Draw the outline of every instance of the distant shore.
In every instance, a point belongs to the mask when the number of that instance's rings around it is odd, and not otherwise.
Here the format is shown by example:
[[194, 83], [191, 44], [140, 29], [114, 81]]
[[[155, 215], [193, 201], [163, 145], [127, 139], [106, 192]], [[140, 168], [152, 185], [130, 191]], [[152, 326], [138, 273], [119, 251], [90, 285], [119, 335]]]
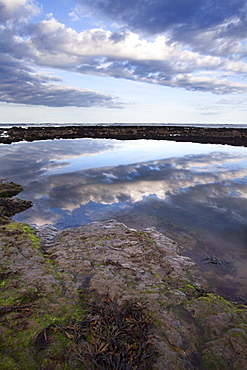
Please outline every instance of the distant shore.
[[208, 143], [215, 144], [223, 144], [235, 146], [247, 146], [247, 128], [208, 128], [196, 127], [174, 126], [168, 126], [71, 126], [49, 127], [30, 127], [26, 128], [20, 127], [4, 128], [0, 128], [0, 143], [9, 144], [15, 142], [26, 141], [30, 142], [40, 140], [66, 139], [87, 138], [99, 138], [125, 140], [153, 139], [156, 140], [168, 140], [186, 142]]

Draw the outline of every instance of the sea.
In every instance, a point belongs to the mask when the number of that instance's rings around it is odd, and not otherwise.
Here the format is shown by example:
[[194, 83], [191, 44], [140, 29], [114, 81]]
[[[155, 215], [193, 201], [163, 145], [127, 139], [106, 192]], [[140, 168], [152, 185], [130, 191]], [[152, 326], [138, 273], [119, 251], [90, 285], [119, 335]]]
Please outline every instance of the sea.
[[[59, 230], [85, 225], [91, 222], [114, 219], [138, 230], [153, 227], [175, 240], [183, 249], [183, 254], [190, 257], [196, 264], [195, 272], [207, 289], [231, 300], [246, 304], [247, 298], [247, 148], [225, 145], [205, 144], [159, 140], [131, 140], [97, 139], [85, 138], [83, 139], [66, 139], [0, 144], [0, 177], [21, 184], [25, 190], [17, 196], [23, 199], [33, 201], [33, 207], [14, 216], [15, 221], [25, 222], [36, 227], [52, 225]], [[180, 126], [223, 127], [220, 125], [176, 124]], [[223, 125], [232, 128], [247, 128], [247, 125]], [[21, 124], [11, 126], [39, 126], [39, 124]], [[7, 128], [11, 125], [0, 125]]]
[[72, 126], [108, 126], [112, 127], [117, 126], [172, 126], [193, 127], [216, 128], [243, 128], [243, 129], [247, 128], [247, 123], [188, 123], [149, 123], [131, 123], [127, 122], [117, 123], [87, 123], [48, 123], [47, 122], [39, 123], [0, 123], [0, 128], [23, 127], [49, 127]]

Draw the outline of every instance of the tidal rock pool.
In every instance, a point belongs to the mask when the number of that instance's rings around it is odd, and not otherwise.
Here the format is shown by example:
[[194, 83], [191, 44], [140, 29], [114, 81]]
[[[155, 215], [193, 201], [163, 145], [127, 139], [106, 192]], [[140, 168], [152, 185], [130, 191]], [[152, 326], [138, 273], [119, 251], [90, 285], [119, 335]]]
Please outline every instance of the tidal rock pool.
[[102, 221], [113, 219], [140, 230], [149, 227], [153, 227], [175, 240], [183, 246], [183, 254], [189, 256], [196, 263], [198, 275], [209, 291], [213, 291], [233, 300], [246, 302], [247, 290], [246, 278], [247, 240], [247, 148], [217, 145], [148, 140], [123, 141], [106, 139], [78, 139], [66, 140], [41, 141], [30, 143], [25, 142], [8, 145], [0, 144], [1, 178], [21, 184], [25, 190], [18, 196], [33, 203], [33, 207], [15, 216], [15, 220], [38, 226], [49, 224], [60, 230], [87, 224], [93, 221]]

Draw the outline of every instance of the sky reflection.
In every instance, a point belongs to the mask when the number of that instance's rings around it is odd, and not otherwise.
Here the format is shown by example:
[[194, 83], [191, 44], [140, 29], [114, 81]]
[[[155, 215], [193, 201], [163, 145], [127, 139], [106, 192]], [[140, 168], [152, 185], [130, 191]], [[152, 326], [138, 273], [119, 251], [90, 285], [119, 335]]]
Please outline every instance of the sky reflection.
[[[187, 202], [209, 206], [215, 211], [222, 210], [245, 223], [245, 205], [247, 193], [247, 149], [216, 145], [205, 145], [193, 143], [183, 143], [149, 140], [127, 141], [86, 139], [78, 140], [60, 140], [29, 143], [22, 143], [0, 146], [1, 170], [1, 177], [22, 184], [25, 190], [20, 197], [34, 201], [34, 207], [17, 216], [15, 219], [38, 225], [51, 222], [61, 229], [71, 226], [77, 226], [98, 219], [103, 219], [108, 212], [131, 207], [135, 204], [144, 201], [148, 198], [157, 198], [167, 203], [186, 207]], [[234, 212], [229, 208], [229, 204], [234, 208]]]
[[[206, 270], [203, 260], [205, 254], [221, 258], [223, 262], [217, 270], [229, 278], [229, 285], [226, 280], [218, 282], [218, 290], [222, 295], [222, 286], [229, 291], [237, 291], [241, 285], [241, 294], [247, 294], [246, 280], [247, 238], [247, 148], [202, 144], [147, 140], [127, 141], [88, 139], [61, 140], [0, 145], [1, 177], [21, 184], [25, 190], [18, 196], [33, 202], [33, 207], [15, 216], [16, 220], [38, 225], [51, 224], [60, 229], [82, 225], [94, 221], [114, 218], [130, 227], [143, 228], [154, 226], [160, 231], [165, 233], [186, 247], [187, 256], [193, 248], [193, 257], [202, 269]], [[229, 267], [232, 260], [237, 272]], [[216, 283], [209, 270], [208, 282], [211, 278]], [[236, 274], [234, 282], [230, 279]]]

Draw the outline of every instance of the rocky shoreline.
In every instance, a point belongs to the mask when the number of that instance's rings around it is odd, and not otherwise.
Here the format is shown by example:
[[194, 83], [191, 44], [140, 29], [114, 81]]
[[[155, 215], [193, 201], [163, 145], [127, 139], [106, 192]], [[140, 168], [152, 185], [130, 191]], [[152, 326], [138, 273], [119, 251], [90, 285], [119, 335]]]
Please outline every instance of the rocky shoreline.
[[14, 127], [6, 129], [0, 128], [0, 143], [9, 144], [13, 142], [42, 140], [65, 139], [88, 138], [107, 138], [123, 140], [153, 139], [160, 140], [187, 141], [201, 143], [224, 144], [236, 146], [247, 146], [247, 129], [217, 128], [186, 127], [182, 126], [156, 126], [77, 126], [43, 127], [30, 127], [26, 128], [20, 127]]
[[36, 230], [25, 224], [12, 221], [10, 217], [1, 215], [0, 236], [0, 344], [0, 369], [8, 370], [17, 369], [25, 370], [34, 369], [137, 369], [141, 370], [214, 369], [218, 370], [233, 369], [244, 369], [247, 362], [247, 310], [245, 305], [235, 305], [212, 293], [206, 291], [193, 274], [194, 263], [187, 257], [181, 255], [179, 245], [171, 239], [152, 228], [136, 231], [114, 220], [99, 222], [58, 232], [55, 228], [48, 226]]

